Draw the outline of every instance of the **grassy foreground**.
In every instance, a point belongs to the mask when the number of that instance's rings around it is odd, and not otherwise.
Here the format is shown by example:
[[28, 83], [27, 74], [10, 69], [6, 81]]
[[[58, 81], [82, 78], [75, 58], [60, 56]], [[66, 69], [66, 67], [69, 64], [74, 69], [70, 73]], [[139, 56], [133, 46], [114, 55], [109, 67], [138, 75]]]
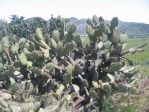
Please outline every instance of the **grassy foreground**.
[[133, 64], [136, 65], [138, 64], [141, 65], [140, 69], [139, 69], [141, 74], [146, 75], [148, 75], [149, 77], [149, 68], [148, 70], [149, 65], [149, 38], [129, 38], [128, 41], [126, 49], [136, 46], [136, 47], [145, 43], [148, 43], [148, 45], [147, 45], [144, 47], [145, 51], [143, 52], [138, 52], [134, 54], [130, 54], [130, 53], [125, 55], [125, 57], [131, 60], [132, 62], [133, 60]]

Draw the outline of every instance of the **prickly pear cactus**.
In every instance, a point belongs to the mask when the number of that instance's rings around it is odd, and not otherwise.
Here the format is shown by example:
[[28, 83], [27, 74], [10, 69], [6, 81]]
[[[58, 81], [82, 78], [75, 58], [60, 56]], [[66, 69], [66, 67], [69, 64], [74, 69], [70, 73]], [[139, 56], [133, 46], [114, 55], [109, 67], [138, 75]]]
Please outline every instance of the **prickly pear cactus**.
[[[104, 21], [103, 17], [98, 18], [95, 14], [92, 19], [87, 19], [87, 23], [86, 32], [89, 36], [81, 36], [75, 33], [76, 29], [75, 25], [70, 23], [66, 25], [70, 20], [63, 18], [60, 15], [56, 18], [51, 17], [50, 21], [49, 32], [45, 32], [45, 27], [37, 27], [32, 34], [27, 37], [16, 39], [9, 37], [3, 37], [0, 46], [0, 79], [1, 81], [0, 86], [8, 92], [4, 94], [0, 92], [0, 108], [7, 112], [14, 111], [20, 112], [25, 111], [24, 109], [36, 112], [40, 110], [41, 111], [48, 111], [52, 109], [54, 111], [83, 111], [96, 110], [99, 103], [100, 105], [105, 95], [109, 95], [116, 91], [123, 92], [127, 91], [129, 83], [133, 81], [130, 77], [133, 77], [135, 72], [135, 67], [130, 68], [126, 63], [126, 59], [122, 57], [127, 53], [134, 53], [141, 50], [140, 49], [142, 46], [137, 47], [124, 51], [127, 43], [127, 35], [120, 32], [117, 28], [119, 22], [117, 17], [112, 18], [110, 25]], [[55, 100], [55, 106], [53, 105], [54, 103]], [[120, 88], [124, 88], [121, 90]]]

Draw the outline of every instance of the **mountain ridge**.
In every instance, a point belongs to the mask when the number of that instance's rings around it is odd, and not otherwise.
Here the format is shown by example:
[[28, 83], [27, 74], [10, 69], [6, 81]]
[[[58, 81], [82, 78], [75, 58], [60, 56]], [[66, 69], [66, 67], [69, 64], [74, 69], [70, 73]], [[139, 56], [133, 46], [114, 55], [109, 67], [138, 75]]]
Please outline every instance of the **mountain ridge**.
[[[126, 22], [119, 20], [119, 24], [118, 27], [120, 30], [120, 31], [124, 32], [130, 37], [144, 37], [149, 36], [149, 24], [138, 22]], [[86, 20], [88, 19], [82, 18], [83, 19], [78, 19], [74, 17], [70, 17], [72, 18], [69, 18], [71, 23], [73, 23], [77, 26], [77, 30], [76, 32], [80, 34], [84, 34], [86, 33], [85, 29], [86, 31], [86, 25], [87, 27]], [[110, 23], [110, 21], [108, 20], [104, 20], [108, 23]]]

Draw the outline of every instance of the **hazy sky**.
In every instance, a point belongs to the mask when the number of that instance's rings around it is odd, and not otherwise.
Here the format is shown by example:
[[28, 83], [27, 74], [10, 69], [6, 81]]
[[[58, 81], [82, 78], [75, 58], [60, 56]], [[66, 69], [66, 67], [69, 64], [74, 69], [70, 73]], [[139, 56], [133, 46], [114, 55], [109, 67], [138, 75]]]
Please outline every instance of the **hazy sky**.
[[56, 18], [59, 14], [63, 17], [75, 17], [80, 19], [83, 18], [92, 18], [93, 15], [102, 16], [107, 20], [111, 20], [114, 16], [117, 16], [120, 20], [125, 21], [132, 22], [139, 22], [148, 23], [149, 25], [149, 0], [0, 0], [0, 18], [8, 20], [10, 16], [11, 15], [15, 14], [19, 16], [23, 16], [26, 18], [32, 17], [36, 17], [38, 16], [48, 20], [51, 16], [52, 13]]

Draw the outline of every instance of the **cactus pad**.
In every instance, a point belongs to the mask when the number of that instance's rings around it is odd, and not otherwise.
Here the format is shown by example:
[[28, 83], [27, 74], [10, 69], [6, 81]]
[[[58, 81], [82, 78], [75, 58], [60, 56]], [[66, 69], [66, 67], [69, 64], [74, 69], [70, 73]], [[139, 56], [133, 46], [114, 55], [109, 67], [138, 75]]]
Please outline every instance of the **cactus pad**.
[[29, 64], [28, 63], [27, 59], [24, 53], [21, 53], [18, 57], [20, 63], [25, 66], [25, 65]]
[[40, 28], [37, 28], [36, 31], [37, 36], [39, 40], [44, 40], [42, 32]]
[[114, 28], [118, 26], [119, 21], [117, 17], [114, 17], [111, 21], [111, 27]]
[[98, 20], [99, 20], [97, 16], [95, 14], [92, 19], [96, 26], [97, 23], [98, 25]]
[[52, 34], [52, 36], [56, 42], [60, 41], [60, 34], [58, 30], [54, 30]]
[[68, 27], [68, 33], [71, 34], [75, 32], [76, 30], [76, 26], [73, 24], [69, 24]]
[[9, 41], [8, 37], [3, 37], [2, 40], [2, 44], [3, 46], [8, 48], [9, 46]]
[[86, 29], [88, 35], [93, 35], [94, 33], [93, 29], [89, 24]]

